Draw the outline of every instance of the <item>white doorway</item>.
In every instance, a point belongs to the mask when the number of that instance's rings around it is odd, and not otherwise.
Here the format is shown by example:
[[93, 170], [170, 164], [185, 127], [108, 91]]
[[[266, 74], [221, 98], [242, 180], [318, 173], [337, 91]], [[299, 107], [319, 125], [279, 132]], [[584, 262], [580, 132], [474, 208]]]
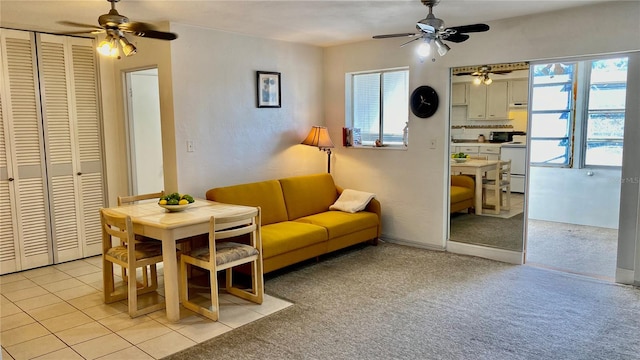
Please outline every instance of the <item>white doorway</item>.
[[157, 68], [125, 72], [125, 77], [127, 113], [127, 134], [129, 169], [129, 181], [130, 195], [153, 193], [164, 189], [162, 146], [158, 76]]
[[525, 262], [528, 264], [615, 281], [619, 226], [623, 141], [625, 130], [625, 112], [628, 58], [625, 54], [602, 57], [531, 64], [529, 127], [529, 196]]

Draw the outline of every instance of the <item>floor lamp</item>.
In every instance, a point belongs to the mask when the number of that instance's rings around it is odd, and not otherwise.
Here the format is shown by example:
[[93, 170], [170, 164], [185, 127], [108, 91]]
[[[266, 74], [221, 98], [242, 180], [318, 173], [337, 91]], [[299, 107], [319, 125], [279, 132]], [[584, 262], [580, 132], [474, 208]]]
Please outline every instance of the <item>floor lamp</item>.
[[306, 138], [301, 142], [301, 144], [318, 147], [320, 151], [324, 151], [327, 152], [328, 159], [327, 162], [327, 172], [330, 173], [331, 165], [331, 149], [334, 145], [330, 138], [328, 131], [326, 127], [317, 126], [313, 126]]

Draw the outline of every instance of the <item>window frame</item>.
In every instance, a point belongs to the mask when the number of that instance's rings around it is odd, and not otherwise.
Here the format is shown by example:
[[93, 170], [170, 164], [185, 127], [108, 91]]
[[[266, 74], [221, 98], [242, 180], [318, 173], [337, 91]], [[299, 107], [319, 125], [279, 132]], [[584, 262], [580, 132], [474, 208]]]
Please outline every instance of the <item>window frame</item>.
[[379, 128], [378, 137], [381, 141], [381, 146], [377, 146], [373, 143], [366, 143], [363, 141], [362, 145], [353, 147], [397, 149], [405, 149], [409, 146], [402, 143], [403, 142], [388, 144], [384, 143], [385, 134], [384, 129], [384, 85], [383, 74], [387, 73], [402, 72], [406, 72], [407, 85], [406, 94], [407, 100], [406, 104], [407, 110], [407, 124], [409, 120], [409, 96], [410, 68], [407, 66], [400, 67], [353, 72], [345, 73], [345, 94], [349, 94], [345, 98], [345, 126], [349, 128], [354, 128], [355, 118], [356, 117], [354, 104], [355, 96], [355, 91], [354, 80], [356, 76], [363, 75], [378, 74], [379, 88], [379, 92], [378, 96], [379, 102], [379, 114], [378, 124]]
[[[579, 168], [599, 168], [610, 169], [621, 168], [622, 164], [618, 165], [587, 164], [587, 151], [589, 143], [588, 136], [590, 114], [595, 113], [621, 113], [626, 122], [626, 105], [622, 108], [598, 109], [591, 109], [589, 105], [591, 93], [591, 86], [594, 84], [598, 85], [609, 84], [625, 84], [625, 95], [628, 82], [628, 75], [624, 82], [620, 81], [591, 82], [591, 75], [593, 67], [593, 62], [612, 59], [627, 58], [628, 63], [628, 57], [621, 53], [620, 56], [610, 56], [594, 58], [585, 60], [584, 73], [584, 104], [582, 111], [584, 112], [582, 124]], [[622, 137], [612, 140], [620, 143], [624, 146], [624, 132]]]
[[[530, 87], [529, 128], [529, 134], [533, 126], [533, 115], [538, 114], [562, 112], [569, 112], [568, 137], [534, 137], [530, 135], [529, 144], [536, 140], [565, 140], [569, 142], [566, 148], [567, 162], [559, 164], [530, 161], [532, 166], [556, 168], [576, 168], [580, 169], [589, 168], [620, 169], [621, 165], [612, 165], [590, 164], [586, 163], [587, 148], [589, 143], [587, 139], [588, 134], [589, 114], [598, 112], [617, 113], [625, 114], [627, 108], [617, 109], [603, 109], [593, 110], [589, 108], [589, 101], [591, 82], [591, 72], [593, 62], [604, 60], [622, 58], [628, 58], [627, 54], [608, 54], [610, 55], [577, 59], [561, 59], [552, 62], [548, 61], [531, 64], [530, 71]], [[570, 104], [567, 110], [533, 110], [534, 96], [534, 87], [545, 86], [545, 84], [534, 84], [534, 75], [535, 66], [554, 64], [556, 63], [571, 64], [575, 67], [572, 81], [564, 84], [571, 84]], [[621, 83], [619, 80], [609, 82], [596, 82], [600, 84]], [[624, 145], [624, 136], [618, 140]], [[628, 75], [625, 84], [625, 88], [628, 83]]]

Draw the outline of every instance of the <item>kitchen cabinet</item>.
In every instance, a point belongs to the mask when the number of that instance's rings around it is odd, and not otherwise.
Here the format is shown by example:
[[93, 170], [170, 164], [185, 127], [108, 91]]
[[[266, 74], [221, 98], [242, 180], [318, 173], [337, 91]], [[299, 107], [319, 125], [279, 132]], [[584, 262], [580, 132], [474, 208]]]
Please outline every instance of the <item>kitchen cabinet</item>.
[[508, 119], [508, 82], [504, 81], [495, 81], [490, 85], [469, 85], [468, 120], [503, 120]]
[[486, 156], [488, 160], [500, 160], [500, 146], [495, 144], [489, 145], [478, 145], [476, 146], [464, 144], [466, 145], [451, 146], [451, 153], [453, 154], [462, 152], [469, 155], [474, 156]]
[[101, 250], [101, 236], [99, 210], [104, 204], [103, 170], [95, 52], [92, 39], [57, 36], [14, 30], [0, 29], [0, 151], [0, 195], [5, 201], [0, 201], [0, 274], [8, 273], [99, 254]]
[[488, 147], [490, 146], [480, 146], [479, 149], [479, 156], [486, 156], [488, 160], [499, 160], [500, 158], [501, 148], [498, 146]]
[[528, 85], [528, 79], [518, 79], [509, 81], [509, 106], [525, 106], [528, 102], [528, 94], [529, 90]]
[[470, 84], [464, 83], [453, 83], [452, 86], [452, 105], [454, 106], [467, 105], [468, 103], [467, 90]]

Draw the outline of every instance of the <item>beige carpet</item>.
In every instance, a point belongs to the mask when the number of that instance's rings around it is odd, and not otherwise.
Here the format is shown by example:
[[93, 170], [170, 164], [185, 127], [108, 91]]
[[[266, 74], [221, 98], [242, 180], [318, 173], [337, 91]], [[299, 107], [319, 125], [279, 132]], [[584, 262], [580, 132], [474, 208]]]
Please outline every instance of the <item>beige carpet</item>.
[[268, 277], [265, 285], [267, 293], [292, 301], [294, 305], [277, 313], [172, 356], [167, 359], [510, 359], [638, 359], [640, 355], [640, 290], [585, 277], [527, 266], [515, 266], [483, 259], [382, 243], [378, 246], [360, 246], [325, 259], [318, 264], [310, 263]]
[[458, 213], [450, 214], [450, 239], [454, 241], [492, 247], [509, 250], [522, 251], [523, 227], [523, 213], [507, 218], [479, 216], [474, 214]]
[[526, 262], [531, 265], [542, 266], [563, 271], [578, 273], [614, 281], [615, 277], [617, 254], [617, 241], [618, 233], [617, 229], [611, 229], [529, 219], [528, 224], [528, 237]]

